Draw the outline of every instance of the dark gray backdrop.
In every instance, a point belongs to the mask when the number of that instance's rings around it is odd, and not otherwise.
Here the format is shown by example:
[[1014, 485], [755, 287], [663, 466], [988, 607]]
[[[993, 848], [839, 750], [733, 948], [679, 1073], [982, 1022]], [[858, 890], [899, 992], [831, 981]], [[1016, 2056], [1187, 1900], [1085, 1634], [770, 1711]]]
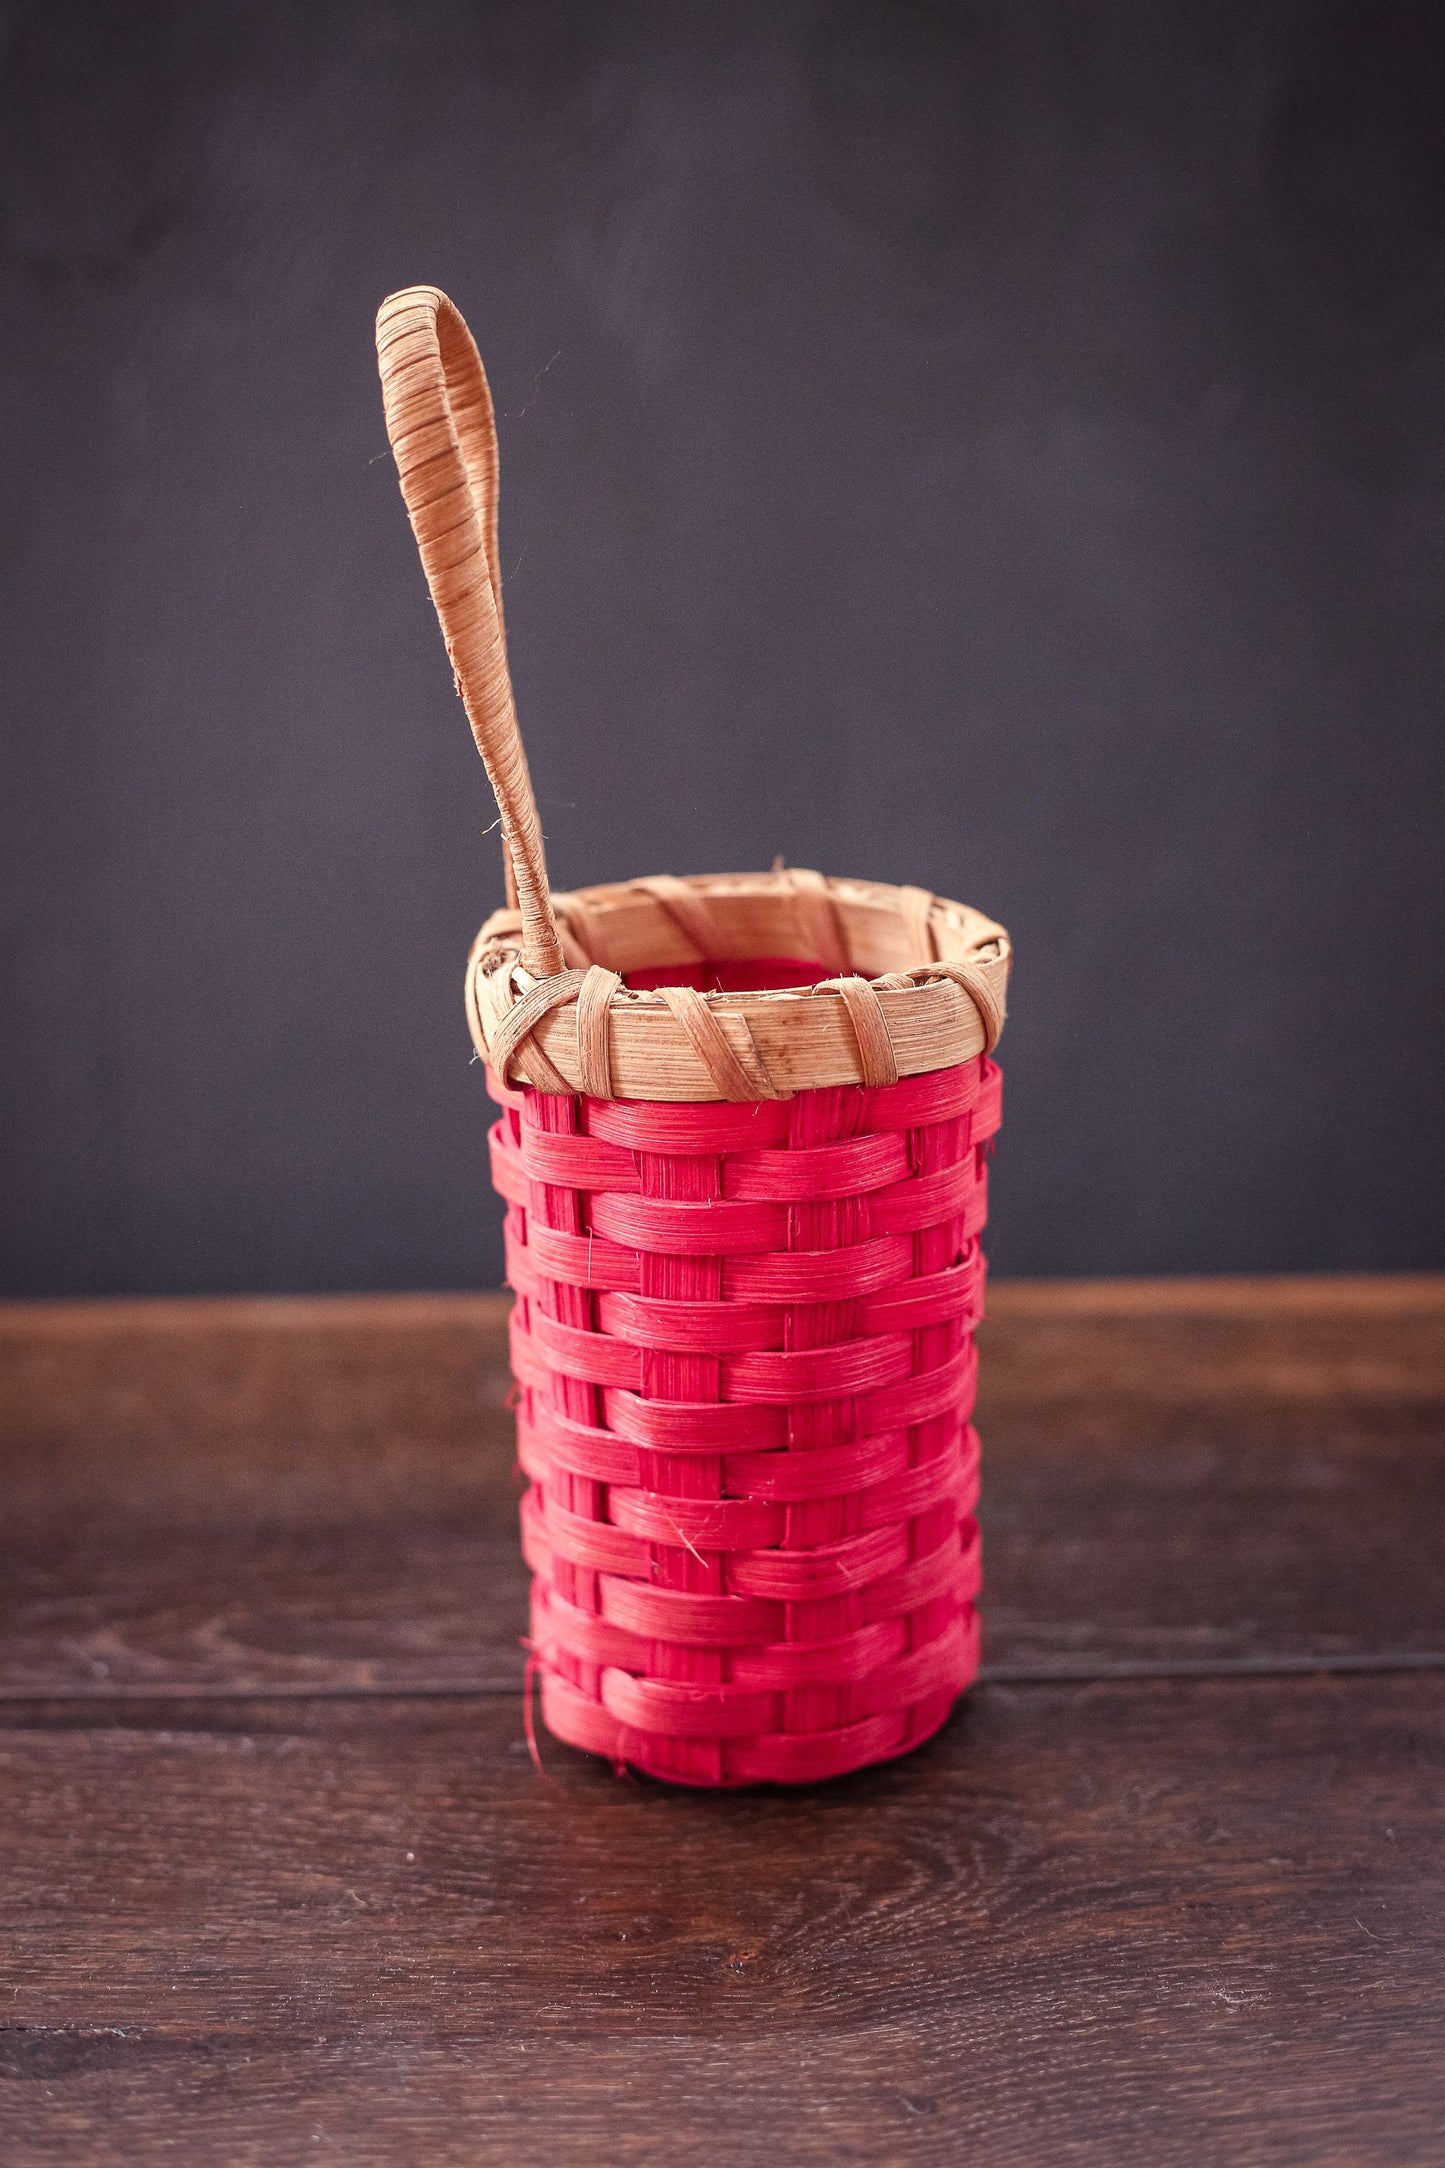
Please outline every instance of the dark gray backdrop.
[[933, 886], [1004, 918], [1019, 951], [991, 1247], [997, 1267], [1033, 1274], [1442, 1264], [1441, 669], [1445, 570], [1445, 11], [1434, 5], [1135, 4], [492, 6], [423, 1], [12, 7], [0, 81], [5, 618], [4, 1286], [12, 1292], [429, 1286], [495, 1282], [501, 1259], [458, 986], [467, 940], [501, 885], [482, 774], [454, 699], [387, 454], [369, 341], [386, 290], [422, 278], [449, 288], [479, 336], [502, 415], [507, 602], [520, 704], [559, 883], [789, 861]]

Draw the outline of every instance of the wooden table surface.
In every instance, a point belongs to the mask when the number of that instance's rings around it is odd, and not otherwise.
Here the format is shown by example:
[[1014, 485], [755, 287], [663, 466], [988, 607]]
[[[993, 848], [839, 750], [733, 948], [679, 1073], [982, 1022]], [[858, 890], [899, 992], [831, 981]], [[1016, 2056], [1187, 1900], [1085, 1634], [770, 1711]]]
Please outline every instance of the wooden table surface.
[[0, 1616], [0, 2162], [63, 2164], [735, 2163], [1439, 2164], [1445, 2150], [1445, 1279], [997, 1285], [983, 1342], [988, 1671], [947, 1730], [910, 1759], [814, 1790], [709, 1796], [628, 1780], [542, 1736], [545, 1782], [527, 1758], [521, 1700], [523, 1603], [500, 1298], [460, 1297], [27, 1306], [0, 1311], [4, 1430]]

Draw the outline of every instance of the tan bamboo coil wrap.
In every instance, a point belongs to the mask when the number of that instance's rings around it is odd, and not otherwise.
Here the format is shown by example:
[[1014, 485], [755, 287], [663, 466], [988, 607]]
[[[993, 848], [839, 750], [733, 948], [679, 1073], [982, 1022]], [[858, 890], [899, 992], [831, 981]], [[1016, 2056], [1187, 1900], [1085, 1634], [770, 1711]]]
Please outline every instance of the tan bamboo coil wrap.
[[[465, 1003], [474, 1044], [499, 1076], [547, 1090], [666, 1101], [760, 1100], [848, 1082], [875, 1086], [970, 1059], [996, 1045], [1004, 1019], [1010, 952], [1005, 930], [976, 911], [917, 890], [788, 872], [634, 881], [553, 896], [566, 971], [529, 986], [518, 974], [520, 925], [516, 911], [495, 912], [480, 931], [468, 961]], [[702, 994], [685, 987], [635, 992], [621, 983], [624, 973], [718, 959], [816, 957], [819, 900], [833, 916], [829, 944], [843, 968], [811, 989]], [[679, 888], [688, 894], [687, 923], [677, 908]]]

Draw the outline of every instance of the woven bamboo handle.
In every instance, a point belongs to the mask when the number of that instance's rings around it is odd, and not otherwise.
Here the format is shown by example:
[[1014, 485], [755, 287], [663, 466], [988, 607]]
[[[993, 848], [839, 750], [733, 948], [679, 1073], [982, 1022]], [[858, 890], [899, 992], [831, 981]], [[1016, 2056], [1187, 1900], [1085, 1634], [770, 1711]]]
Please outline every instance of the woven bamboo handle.
[[387, 426], [404, 497], [462, 701], [498, 803], [509, 872], [521, 918], [522, 966], [536, 978], [551, 977], [564, 969], [547, 879], [543, 839], [515, 710], [506, 656], [497, 537], [498, 452], [491, 396], [478, 351], [464, 320], [445, 293], [420, 285], [391, 295], [378, 312], [376, 336]]

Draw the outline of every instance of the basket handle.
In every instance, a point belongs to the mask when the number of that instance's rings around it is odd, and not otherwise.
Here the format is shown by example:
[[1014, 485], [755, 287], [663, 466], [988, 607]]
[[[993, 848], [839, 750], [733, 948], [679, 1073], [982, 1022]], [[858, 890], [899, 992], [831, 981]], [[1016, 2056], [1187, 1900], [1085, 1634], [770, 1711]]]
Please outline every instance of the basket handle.
[[522, 966], [536, 978], [552, 977], [564, 969], [547, 877], [543, 839], [514, 704], [506, 654], [497, 527], [498, 452], [492, 400], [480, 356], [465, 321], [444, 292], [418, 285], [390, 295], [378, 312], [376, 334], [386, 422], [403, 494], [461, 698], [499, 807], [509, 879], [521, 917]]

